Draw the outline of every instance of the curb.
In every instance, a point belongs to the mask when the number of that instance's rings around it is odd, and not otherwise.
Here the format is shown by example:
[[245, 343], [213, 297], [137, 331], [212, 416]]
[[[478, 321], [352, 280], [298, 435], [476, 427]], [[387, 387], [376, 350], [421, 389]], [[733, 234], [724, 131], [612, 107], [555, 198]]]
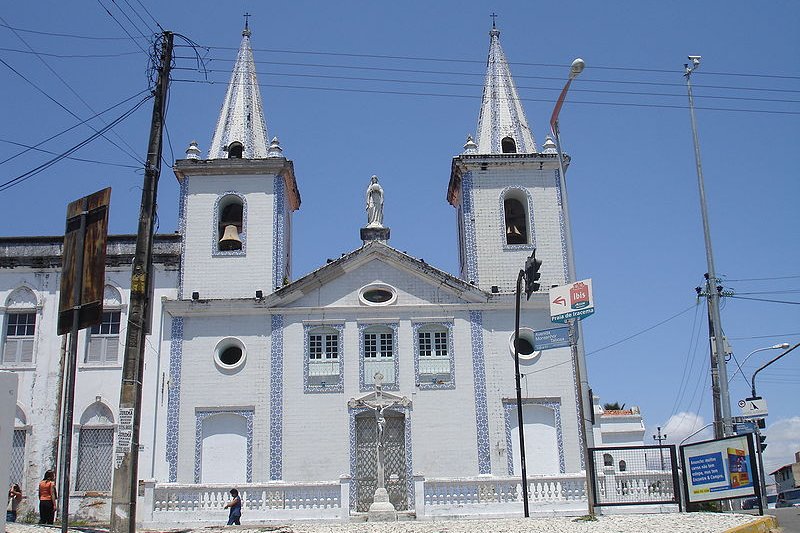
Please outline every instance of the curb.
[[727, 530], [723, 533], [768, 533], [778, 528], [778, 521], [776, 517], [772, 516], [762, 516], [751, 522]]

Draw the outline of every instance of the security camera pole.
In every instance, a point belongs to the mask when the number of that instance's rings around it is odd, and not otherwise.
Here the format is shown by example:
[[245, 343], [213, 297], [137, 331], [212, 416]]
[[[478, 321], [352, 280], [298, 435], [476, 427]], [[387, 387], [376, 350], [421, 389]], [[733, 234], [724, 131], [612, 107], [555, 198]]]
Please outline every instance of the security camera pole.
[[155, 210], [162, 155], [162, 136], [173, 47], [173, 32], [164, 31], [161, 37], [161, 52], [157, 84], [155, 89], [151, 128], [143, 185], [139, 224], [131, 277], [130, 300], [119, 407], [119, 425], [115, 455], [115, 466], [112, 490], [111, 531], [115, 533], [136, 533], [136, 508], [138, 489], [138, 462], [145, 338], [149, 331], [149, 319], [152, 302], [152, 256]]

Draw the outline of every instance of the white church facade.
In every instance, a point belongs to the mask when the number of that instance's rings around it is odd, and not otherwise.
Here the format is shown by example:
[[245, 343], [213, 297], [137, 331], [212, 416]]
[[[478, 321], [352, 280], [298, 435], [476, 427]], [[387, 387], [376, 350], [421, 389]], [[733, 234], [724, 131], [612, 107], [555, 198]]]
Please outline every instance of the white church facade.
[[[373, 204], [361, 233], [364, 245], [295, 279], [292, 270], [292, 217], [300, 215], [302, 182], [276, 139], [269, 141], [250, 43], [250, 30], [246, 28], [218, 123], [205, 159], [195, 142], [173, 168], [181, 188], [177, 234], [156, 236], [154, 309], [146, 348], [139, 468], [141, 522], [219, 519], [228, 488], [239, 487], [248, 517], [348, 517], [368, 510], [377, 484], [375, 443], [379, 430], [385, 439], [386, 489], [396, 510], [418, 515], [518, 512], [520, 463], [513, 349], [516, 276], [533, 249], [542, 261], [542, 288], [570, 281], [555, 144], [549, 138], [539, 150], [528, 124], [496, 31], [492, 28], [484, 93], [476, 133], [453, 160], [449, 185], [441, 187], [456, 216], [460, 272], [454, 276], [392, 247], [381, 210], [382, 192], [372, 188], [366, 199]], [[61, 237], [0, 237], [1, 369], [17, 372], [20, 381], [10, 479], [32, 494], [44, 471], [55, 466], [65, 339], [56, 334], [61, 248]], [[533, 332], [553, 327], [545, 289], [523, 302], [521, 324], [522, 405], [531, 501], [548, 510], [585, 510], [583, 443], [580, 439], [576, 371], [569, 347], [533, 351]], [[134, 236], [110, 236], [103, 324], [80, 333], [72, 462], [73, 514], [100, 517], [108, 510]], [[378, 373], [382, 391], [399, 401], [385, 412], [385, 426], [377, 427], [375, 415], [361, 401], [373, 394]], [[581, 341], [578, 354], [586, 413], [591, 410]], [[586, 422], [588, 445], [603, 435]]]

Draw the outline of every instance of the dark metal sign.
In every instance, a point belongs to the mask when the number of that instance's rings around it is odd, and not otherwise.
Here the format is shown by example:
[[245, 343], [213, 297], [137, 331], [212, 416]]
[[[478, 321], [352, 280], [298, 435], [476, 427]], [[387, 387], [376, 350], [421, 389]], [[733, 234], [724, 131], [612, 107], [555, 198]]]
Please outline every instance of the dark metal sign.
[[[58, 327], [58, 335], [69, 333], [73, 323], [73, 313], [79, 313], [79, 330], [100, 323], [102, 316], [102, 305], [105, 280], [106, 244], [107, 239], [108, 217], [111, 189], [107, 188], [68, 204], [67, 212], [59, 306]], [[79, 298], [74, 289], [79, 282], [82, 285]]]

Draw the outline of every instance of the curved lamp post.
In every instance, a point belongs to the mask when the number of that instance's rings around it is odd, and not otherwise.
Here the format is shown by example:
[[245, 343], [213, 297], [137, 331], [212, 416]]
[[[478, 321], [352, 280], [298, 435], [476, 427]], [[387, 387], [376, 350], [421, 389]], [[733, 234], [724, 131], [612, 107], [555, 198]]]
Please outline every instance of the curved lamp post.
[[748, 359], [754, 354], [763, 351], [775, 349], [787, 349], [790, 345], [790, 343], [782, 343], [767, 347], [759, 348], [751, 352], [743, 359], [741, 363], [737, 363], [738, 368], [730, 377], [728, 381], [731, 382], [734, 378], [737, 373], [741, 373], [744, 379], [746, 380], [746, 377], [744, 375], [743, 366]]
[[[572, 233], [569, 213], [564, 166], [564, 159], [561, 144], [558, 118], [571, 83], [585, 68], [584, 59], [576, 58], [571, 65], [569, 76], [558, 98], [550, 119], [551, 131], [555, 139], [558, 157], [559, 173], [558, 181], [559, 185], [559, 198], [563, 215], [564, 235], [567, 260], [568, 277], [567, 282], [576, 282], [576, 277], [572, 239]], [[590, 478], [588, 467], [588, 433], [586, 429], [586, 420], [584, 412], [584, 389], [581, 377], [581, 362], [578, 355], [577, 344], [578, 331], [577, 320], [573, 319], [569, 321], [569, 333], [571, 352], [575, 370], [575, 377], [577, 384], [578, 402], [579, 436], [582, 444], [587, 478], [587, 490], [588, 510], [590, 515], [594, 516], [595, 497], [593, 485]]]

